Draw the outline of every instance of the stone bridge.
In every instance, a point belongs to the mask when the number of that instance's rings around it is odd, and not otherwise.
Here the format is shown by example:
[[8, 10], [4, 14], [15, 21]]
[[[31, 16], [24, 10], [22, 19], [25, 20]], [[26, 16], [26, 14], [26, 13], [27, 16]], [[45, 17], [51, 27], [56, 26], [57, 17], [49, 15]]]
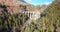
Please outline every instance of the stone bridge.
[[35, 20], [39, 18], [40, 18], [40, 12], [38, 11], [26, 11], [22, 13], [26, 14], [24, 15], [28, 15], [29, 18], [33, 20]]

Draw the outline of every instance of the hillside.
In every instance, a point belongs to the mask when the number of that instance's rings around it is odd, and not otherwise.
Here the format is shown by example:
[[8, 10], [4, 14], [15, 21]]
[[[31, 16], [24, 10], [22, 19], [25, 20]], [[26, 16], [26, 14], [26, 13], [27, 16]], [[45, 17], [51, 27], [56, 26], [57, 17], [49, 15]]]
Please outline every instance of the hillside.
[[[26, 1], [20, 0], [0, 0], [0, 7], [2, 10], [0, 10], [0, 12], [5, 9], [6, 9], [9, 13], [13, 14], [20, 13], [24, 11], [34, 11], [36, 9], [35, 6], [25, 2]], [[6, 7], [7, 8], [5, 8], [5, 7]], [[34, 7], [34, 8], [33, 9], [33, 7]], [[3, 8], [4, 8], [4, 9], [3, 9]]]
[[[39, 19], [39, 21], [42, 21], [41, 23], [43, 25], [43, 28], [44, 28], [43, 31], [45, 31], [45, 32], [60, 32], [60, 2], [58, 0], [53, 2], [47, 9], [45, 9], [45, 14], [46, 16], [42, 16], [41, 19]], [[43, 23], [42, 23], [43, 22]]]
[[[28, 19], [29, 19], [29, 17], [23, 13], [21, 12], [26, 11], [36, 11], [35, 8], [36, 10], [35, 6], [32, 5], [25, 2], [26, 1], [21, 0], [17, 1], [18, 0], [0, 0], [0, 32], [11, 32], [9, 31], [14, 32], [19, 32], [23, 29], [22, 28], [24, 29], [26, 27], [23, 28], [23, 27]], [[28, 24], [27, 23], [27, 25], [28, 25]]]
[[[49, 6], [46, 10], [45, 8], [44, 13], [46, 14], [41, 14], [40, 16], [42, 17], [37, 20], [36, 19], [36, 24], [35, 21], [31, 20], [31, 24], [29, 26], [22, 30], [24, 32], [60, 32], [60, 2], [59, 1], [55, 1], [50, 5]], [[39, 7], [39, 6], [38, 5], [38, 7]]]
[[[45, 5], [40, 6], [39, 4], [39, 6], [35, 6], [26, 2], [22, 0], [0, 0], [0, 32], [60, 32], [60, 0], [56, 1], [58, 0], [56, 0], [51, 4], [49, 6]], [[24, 12], [24, 13], [23, 14], [23, 12]], [[25, 13], [26, 13], [26, 14], [25, 15]], [[32, 18], [32, 19], [31, 20], [31, 18]], [[34, 19], [34, 20], [33, 21], [33, 19]]]

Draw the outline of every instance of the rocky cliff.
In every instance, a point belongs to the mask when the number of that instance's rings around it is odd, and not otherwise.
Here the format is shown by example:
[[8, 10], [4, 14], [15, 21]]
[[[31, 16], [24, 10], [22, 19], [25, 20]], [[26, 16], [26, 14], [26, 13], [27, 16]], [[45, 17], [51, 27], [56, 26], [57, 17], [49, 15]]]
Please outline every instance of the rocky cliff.
[[29, 4], [22, 0], [0, 0], [0, 10], [1, 14], [0, 12], [1, 15], [2, 11], [6, 11], [5, 10], [10, 13], [12, 14], [16, 13], [20, 13], [24, 11], [28, 11], [30, 9], [31, 11], [30, 7], [34, 7], [33, 6]]

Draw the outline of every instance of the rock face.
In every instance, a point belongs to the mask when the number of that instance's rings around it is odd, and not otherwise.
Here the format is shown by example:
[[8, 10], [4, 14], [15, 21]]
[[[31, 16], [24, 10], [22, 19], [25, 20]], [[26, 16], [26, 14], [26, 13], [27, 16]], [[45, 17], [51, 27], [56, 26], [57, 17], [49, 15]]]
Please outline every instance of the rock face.
[[56, 2], [60, 2], [60, 0], [55, 0]]
[[0, 4], [3, 4], [7, 6], [19, 6], [20, 4], [24, 5], [23, 4], [25, 5], [27, 3], [23, 2], [21, 1], [23, 0], [0, 0]]
[[[26, 6], [27, 4], [22, 0], [0, 0], [0, 12], [5, 11], [3, 10], [5, 9], [10, 13], [12, 14], [17, 13], [21, 13], [21, 12], [26, 10]], [[6, 8], [4, 8], [4, 7], [5, 7]], [[2, 13], [0, 13], [0, 14], [1, 14]]]
[[[6, 9], [9, 13], [14, 14], [14, 13], [20, 13], [24, 11], [35, 11], [36, 8], [35, 8], [36, 7], [30, 4], [26, 3], [24, 0], [0, 0], [0, 7], [1, 9], [0, 9], [0, 12], [3, 10], [4, 11], [4, 9]], [[6, 8], [2, 8], [3, 6], [6, 6]], [[1, 14], [1, 13], [0, 14]]]
[[8, 12], [12, 13], [11, 14], [15, 13], [19, 13], [23, 11], [22, 10], [20, 7], [7, 7]]

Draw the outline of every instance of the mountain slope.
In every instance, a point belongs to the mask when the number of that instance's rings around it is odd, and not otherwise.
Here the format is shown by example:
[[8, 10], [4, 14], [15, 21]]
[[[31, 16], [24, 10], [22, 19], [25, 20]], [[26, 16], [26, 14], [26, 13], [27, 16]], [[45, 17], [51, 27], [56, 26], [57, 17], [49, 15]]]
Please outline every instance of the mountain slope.
[[[35, 6], [25, 2], [24, 0], [0, 0], [0, 8], [3, 10], [0, 10], [0, 12], [5, 9], [1, 8], [5, 6], [7, 8], [5, 8], [9, 13], [13, 14], [16, 13], [14, 14], [19, 13], [20, 13], [24, 11], [35, 11], [36, 7], [35, 9]], [[33, 9], [33, 7], [34, 7], [34, 8]]]
[[[49, 26], [48, 28], [45, 29], [49, 29], [48, 32], [51, 31], [51, 32], [60, 32], [60, 26], [59, 26], [60, 24], [59, 23], [60, 23], [60, 2], [59, 1], [55, 1], [45, 10], [46, 15], [44, 20], [45, 20], [45, 24], [47, 24], [47, 25], [45, 25], [45, 27]], [[49, 28], [50, 28], [50, 29]]]
[[44, 15], [39, 19], [36, 21], [36, 25], [33, 20], [32, 20], [30, 25], [27, 27], [25, 27], [27, 28], [21, 31], [30, 32], [60, 32], [60, 2], [58, 1], [59, 2], [55, 1], [48, 7], [48, 8], [44, 10], [45, 15]]
[[27, 3], [23, 0], [19, 0], [19, 1]]

